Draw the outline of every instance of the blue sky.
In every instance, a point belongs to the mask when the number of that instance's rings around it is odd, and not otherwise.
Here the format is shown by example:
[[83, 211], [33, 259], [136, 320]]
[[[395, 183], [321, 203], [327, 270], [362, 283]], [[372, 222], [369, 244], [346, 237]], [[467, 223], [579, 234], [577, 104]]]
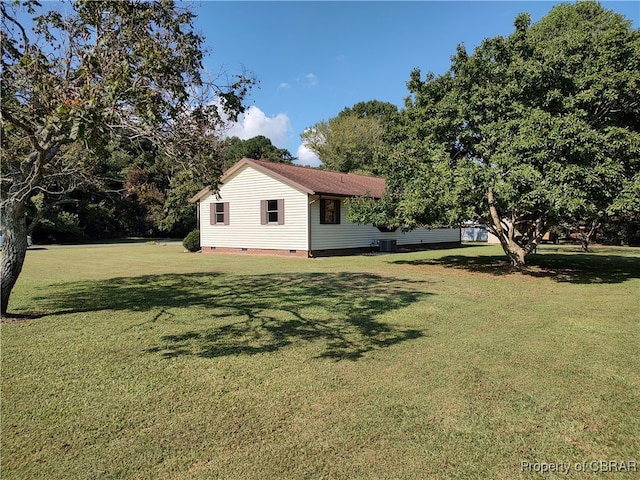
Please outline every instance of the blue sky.
[[[485, 38], [513, 32], [513, 20], [519, 12], [529, 12], [534, 22], [545, 16], [557, 1], [420, 1], [398, 2], [367, 1], [349, 2], [327, 1], [284, 2], [202, 1], [193, 4], [198, 16], [196, 27], [205, 36], [208, 50], [206, 66], [212, 76], [223, 69], [232, 74], [245, 70], [252, 72], [261, 84], [252, 91], [248, 104], [250, 108], [230, 133], [244, 138], [265, 134], [278, 148], [286, 148], [304, 164], [318, 165], [318, 160], [301, 146], [300, 134], [315, 123], [334, 117], [343, 109], [361, 101], [373, 100], [388, 101], [401, 107], [407, 94], [406, 83], [413, 68], [419, 67], [424, 72], [445, 73], [458, 43], [464, 43], [470, 52]], [[636, 1], [603, 2], [604, 6], [623, 14], [638, 28], [640, 20], [640, 3]]]

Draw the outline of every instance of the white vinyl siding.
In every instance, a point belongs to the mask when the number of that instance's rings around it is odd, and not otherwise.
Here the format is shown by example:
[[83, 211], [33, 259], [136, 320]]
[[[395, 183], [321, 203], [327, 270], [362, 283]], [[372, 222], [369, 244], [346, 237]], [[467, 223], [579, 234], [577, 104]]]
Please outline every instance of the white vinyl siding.
[[311, 197], [311, 228], [312, 250], [320, 250], [350, 248], [361, 248], [377, 246], [377, 241], [383, 239], [395, 239], [398, 246], [435, 243], [454, 242], [460, 241], [460, 228], [417, 229], [409, 232], [403, 232], [399, 229], [394, 232], [381, 232], [375, 227], [371, 225], [359, 225], [347, 221], [347, 207], [343, 201], [340, 210], [340, 224], [320, 224], [320, 203], [317, 197]]
[[[228, 225], [207, 225], [208, 222], [201, 222], [201, 246], [206, 247], [217, 247], [292, 250], [308, 250], [308, 229], [307, 225], [308, 205], [308, 195], [250, 167], [246, 166], [238, 171], [221, 186], [218, 196], [212, 194], [201, 200], [201, 218], [210, 218], [210, 206], [215, 203], [229, 202]], [[261, 207], [263, 200], [281, 200], [283, 224], [261, 224]]]

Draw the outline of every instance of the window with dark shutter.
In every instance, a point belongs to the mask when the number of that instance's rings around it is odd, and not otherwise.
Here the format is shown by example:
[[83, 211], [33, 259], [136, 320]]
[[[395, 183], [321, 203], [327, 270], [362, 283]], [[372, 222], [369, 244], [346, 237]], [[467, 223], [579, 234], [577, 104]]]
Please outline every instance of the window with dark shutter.
[[336, 199], [320, 199], [320, 224], [340, 224], [340, 200]]
[[261, 200], [261, 224], [276, 224], [280, 225], [284, 224], [284, 199], [277, 199], [273, 200]]
[[229, 202], [211, 203], [210, 210], [210, 225], [229, 225]]
[[278, 204], [277, 200], [268, 200], [267, 203], [267, 223], [278, 223]]

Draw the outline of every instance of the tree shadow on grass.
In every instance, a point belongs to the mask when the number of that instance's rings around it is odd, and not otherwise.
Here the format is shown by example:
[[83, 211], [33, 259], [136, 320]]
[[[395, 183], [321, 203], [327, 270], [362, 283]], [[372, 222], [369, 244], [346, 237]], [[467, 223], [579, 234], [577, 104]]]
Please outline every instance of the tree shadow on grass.
[[582, 253], [576, 254], [546, 253], [544, 254], [533, 254], [527, 257], [527, 266], [521, 272], [513, 268], [505, 256], [477, 256], [451, 255], [435, 259], [426, 259], [406, 261], [402, 260], [391, 262], [398, 264], [427, 265], [436, 265], [499, 276], [518, 272], [528, 276], [552, 278], [556, 281], [580, 284], [607, 283], [621, 283], [634, 278], [640, 278], [640, 258], [620, 255]]
[[158, 345], [148, 350], [168, 358], [184, 355], [194, 355], [208, 358], [232, 355], [250, 355], [274, 351], [303, 342], [320, 342], [323, 351], [318, 357], [356, 360], [367, 352], [424, 336], [423, 331], [379, 321], [378, 316], [407, 306], [429, 295], [425, 288], [426, 282], [409, 281], [370, 274], [369, 273], [302, 273], [244, 276], [210, 274], [176, 274], [118, 278], [95, 282], [80, 282], [62, 285], [39, 300], [48, 308], [63, 313], [109, 310], [120, 311], [147, 311], [155, 313], [150, 321], [157, 321], [160, 316], [157, 312], [166, 312], [171, 309], [191, 309], [188, 315], [199, 328], [187, 328], [179, 334], [160, 336]]

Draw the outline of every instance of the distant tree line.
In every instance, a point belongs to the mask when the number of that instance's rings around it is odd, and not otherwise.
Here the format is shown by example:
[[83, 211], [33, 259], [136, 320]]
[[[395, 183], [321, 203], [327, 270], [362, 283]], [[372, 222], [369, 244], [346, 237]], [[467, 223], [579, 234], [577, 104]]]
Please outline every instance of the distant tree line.
[[[30, 197], [27, 203], [28, 230], [37, 243], [86, 241], [126, 237], [161, 237], [182, 238], [196, 227], [196, 208], [187, 201], [190, 197], [205, 186], [205, 180], [195, 171], [191, 171], [164, 154], [150, 141], [143, 139], [133, 141], [127, 137], [106, 146], [107, 155], [93, 160], [100, 183], [84, 185], [64, 194], [50, 195], [41, 191]], [[235, 137], [230, 137], [211, 146], [216, 150], [210, 159], [212, 167], [216, 168], [219, 174], [244, 157], [263, 159], [278, 162], [290, 163], [295, 159], [288, 150], [275, 147], [267, 137], [257, 136], [246, 140]]]

